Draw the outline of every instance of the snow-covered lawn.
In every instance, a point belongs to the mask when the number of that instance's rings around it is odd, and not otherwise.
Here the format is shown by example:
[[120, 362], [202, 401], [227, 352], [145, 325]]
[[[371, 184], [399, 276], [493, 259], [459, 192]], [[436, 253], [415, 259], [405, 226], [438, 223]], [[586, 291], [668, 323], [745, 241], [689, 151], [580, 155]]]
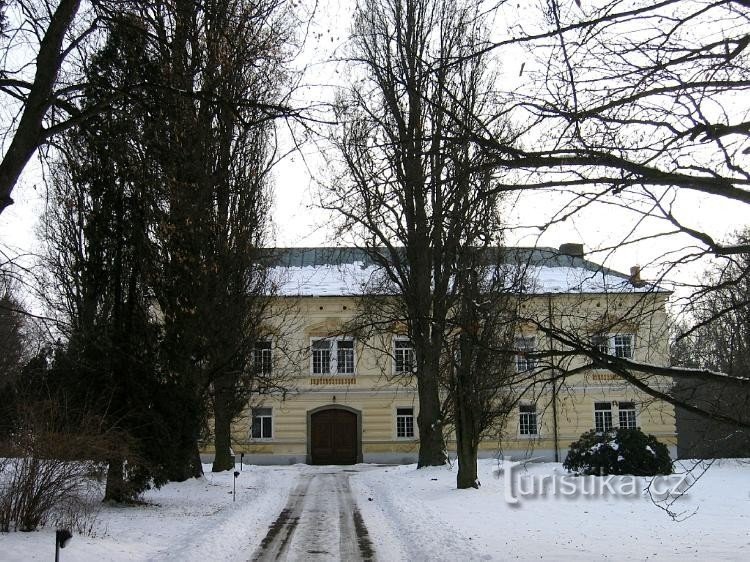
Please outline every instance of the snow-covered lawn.
[[[566, 560], [623, 559], [667, 559], [736, 560], [746, 558], [750, 548], [750, 463], [727, 461], [714, 465], [673, 508], [693, 515], [681, 522], [675, 521], [644, 497], [626, 499], [615, 497], [521, 497], [514, 507], [505, 501], [504, 476], [496, 473], [497, 461], [483, 460], [480, 464], [481, 489], [455, 491], [455, 468], [434, 468], [416, 471], [414, 466], [379, 467], [366, 465], [343, 468], [351, 472], [351, 486], [379, 560], [504, 560], [509, 558]], [[62, 561], [153, 560], [208, 561], [249, 560], [281, 510], [300, 475], [317, 470], [343, 470], [337, 467], [321, 468], [297, 465], [281, 467], [246, 467], [237, 481], [237, 502], [232, 504], [232, 474], [206, 474], [205, 479], [170, 485], [145, 495], [150, 505], [126, 508], [102, 507], [92, 537], [76, 535], [62, 554]], [[53, 529], [30, 533], [0, 534], [0, 560], [52, 560], [54, 549]], [[560, 464], [527, 464], [525, 476], [564, 475]]]
[[[133, 507], [103, 507], [98, 514], [93, 537], [75, 535], [67, 547], [61, 551], [61, 559], [71, 561], [167, 560], [183, 561], [247, 560], [265, 535], [269, 524], [283, 507], [290, 489], [299, 472], [299, 467], [245, 467], [238, 479], [236, 502], [232, 501], [232, 472], [213, 474], [207, 465], [204, 479], [169, 484], [160, 489], [147, 492], [144, 498], [149, 505]], [[44, 530], [33, 533], [0, 533], [0, 561], [52, 560], [54, 555], [54, 530]]]
[[[680, 522], [675, 521], [644, 496], [630, 498], [583, 496], [573, 499], [567, 496], [527, 497], [515, 494], [519, 501], [514, 507], [505, 501], [504, 476], [494, 474], [498, 461], [483, 459], [480, 463], [481, 488], [477, 490], [455, 490], [455, 469], [437, 468], [414, 470], [414, 466], [399, 466], [364, 472], [351, 479], [356, 495], [373, 499], [361, 503], [363, 516], [382, 525], [390, 525], [396, 536], [409, 537], [402, 543], [400, 557], [412, 560], [546, 559], [551, 560], [636, 560], [659, 559], [741, 560], [750, 557], [750, 462], [726, 461], [714, 464], [671, 509], [694, 515]], [[561, 464], [538, 463], [515, 469], [527, 478], [566, 474]], [[638, 479], [644, 487], [647, 479]], [[371, 535], [379, 535], [371, 527]]]

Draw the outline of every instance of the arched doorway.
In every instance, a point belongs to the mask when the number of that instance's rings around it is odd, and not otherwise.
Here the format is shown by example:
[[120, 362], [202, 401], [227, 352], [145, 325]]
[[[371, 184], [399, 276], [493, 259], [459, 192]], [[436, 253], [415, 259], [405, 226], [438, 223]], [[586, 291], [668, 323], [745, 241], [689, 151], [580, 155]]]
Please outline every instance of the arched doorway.
[[319, 465], [335, 464], [342, 465], [354, 464], [361, 461], [361, 433], [359, 412], [349, 408], [337, 406], [319, 408], [308, 413], [309, 445], [309, 463]]

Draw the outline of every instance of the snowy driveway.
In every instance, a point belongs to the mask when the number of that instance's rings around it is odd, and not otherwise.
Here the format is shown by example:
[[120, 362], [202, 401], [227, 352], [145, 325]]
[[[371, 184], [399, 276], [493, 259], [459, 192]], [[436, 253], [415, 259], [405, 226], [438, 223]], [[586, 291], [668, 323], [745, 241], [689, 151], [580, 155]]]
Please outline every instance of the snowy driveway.
[[297, 561], [326, 560], [365, 561], [374, 560], [373, 547], [358, 507], [352, 496], [349, 479], [353, 470], [328, 468], [321, 472], [306, 472], [300, 474], [285, 506], [273, 522], [252, 559], [261, 562], [280, 560]]

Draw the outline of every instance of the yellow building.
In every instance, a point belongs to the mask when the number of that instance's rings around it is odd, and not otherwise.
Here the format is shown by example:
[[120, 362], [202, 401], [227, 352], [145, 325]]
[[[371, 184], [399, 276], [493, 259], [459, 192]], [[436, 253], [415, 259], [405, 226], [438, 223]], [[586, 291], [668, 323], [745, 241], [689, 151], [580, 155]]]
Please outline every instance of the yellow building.
[[[274, 271], [279, 287], [268, 341], [259, 343], [255, 353], [256, 367], [283, 377], [287, 390], [254, 399], [233, 429], [234, 451], [247, 462], [262, 464], [347, 464], [357, 462], [415, 462], [419, 437], [416, 419], [419, 407], [414, 379], [403, 375], [411, 370], [410, 341], [400, 334], [384, 334], [377, 345], [347, 334], [347, 325], [358, 313], [358, 298], [378, 270], [362, 251], [350, 248], [294, 248], [278, 250], [278, 265]], [[582, 246], [567, 244], [560, 248], [512, 249], [527, 269], [529, 293], [521, 306], [525, 317], [535, 319], [518, 328], [516, 369], [533, 372], [538, 366], [523, 350], [538, 351], [563, 348], [533, 327], [551, 325], [617, 356], [662, 365], [669, 364], [665, 306], [669, 293], [639, 280], [637, 270], [628, 275], [608, 270], [583, 258]], [[556, 383], [530, 388], [505, 426], [483, 441], [480, 454], [564, 460], [569, 445], [586, 430], [636, 426], [664, 441], [674, 453], [676, 439], [673, 407], [646, 396], [608, 371], [582, 368], [585, 360], [576, 356], [555, 358], [554, 373], [573, 373]], [[650, 380], [650, 384], [669, 388], [671, 380]]]

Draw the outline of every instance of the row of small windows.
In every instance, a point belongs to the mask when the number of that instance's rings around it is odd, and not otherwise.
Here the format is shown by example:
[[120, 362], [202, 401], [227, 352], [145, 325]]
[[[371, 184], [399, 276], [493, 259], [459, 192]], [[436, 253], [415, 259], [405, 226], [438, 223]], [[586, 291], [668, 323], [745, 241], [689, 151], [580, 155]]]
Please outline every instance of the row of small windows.
[[[610, 334], [608, 335], [597, 335], [591, 336], [590, 342], [592, 347], [605, 354], [611, 355], [620, 358], [632, 359], [634, 347], [634, 334]], [[515, 338], [514, 347], [516, 351], [515, 361], [516, 371], [520, 373], [524, 372], [531, 371], [537, 368], [537, 359], [534, 355], [537, 351], [536, 336], [520, 336]]]
[[[355, 340], [351, 338], [315, 338], [311, 344], [311, 372], [316, 375], [339, 374], [355, 374]], [[591, 346], [602, 352], [620, 358], [632, 359], [634, 347], [634, 334], [612, 334], [610, 335], [595, 335], [591, 337]], [[537, 345], [535, 336], [520, 336], [515, 338], [515, 369], [520, 373], [535, 370], [538, 365], [535, 355]], [[393, 342], [393, 366], [395, 374], [409, 374], [414, 372], [415, 364], [414, 348], [409, 339], [398, 336]], [[272, 341], [258, 341], [253, 352], [253, 362], [257, 373], [270, 374], [272, 370]]]
[[[616, 413], [620, 428], [636, 429], [637, 425], [635, 404], [631, 401], [621, 401], [619, 402], [595, 402], [594, 407], [594, 425], [595, 431], [602, 433], [613, 429], [613, 414], [616, 407]], [[272, 408], [253, 408], [252, 414], [251, 439], [273, 439], [273, 423]], [[520, 436], [529, 437], [539, 436], [539, 422], [536, 404], [520, 404], [519, 409], [518, 427]], [[410, 407], [397, 407], [395, 417], [396, 437], [410, 439], [415, 437], [415, 428], [414, 409]]]
[[[250, 435], [252, 439], [260, 440], [273, 438], [273, 421], [272, 408], [262, 407], [252, 409], [252, 419]], [[414, 407], [400, 407], [396, 409], [396, 438], [411, 439], [415, 437], [415, 430]]]
[[[596, 402], [594, 405], [594, 427], [596, 432], [602, 433], [613, 429], [613, 408], [617, 407], [617, 418], [619, 423], [618, 428], [634, 429], [637, 427], [635, 402], [625, 401], [619, 402]], [[537, 409], [535, 404], [523, 404], [519, 406], [519, 418], [518, 427], [520, 436], [539, 436], [539, 430]]]
[[613, 403], [617, 408], [617, 415], [620, 428], [633, 429], [637, 428], [635, 406], [633, 402], [596, 402], [594, 412], [595, 430], [600, 433], [613, 430]]
[[[314, 338], [311, 343], [311, 373], [317, 375], [342, 374], [355, 374], [355, 340], [351, 338]], [[394, 342], [393, 366], [395, 374], [409, 374], [413, 373], [415, 363], [413, 346], [407, 338], [396, 338]], [[271, 374], [273, 366], [272, 343], [269, 339], [256, 342], [253, 352], [253, 363], [255, 372], [259, 374]]]
[[355, 371], [354, 348], [354, 339], [317, 339], [312, 342], [311, 350], [312, 352], [312, 374], [353, 374]]

